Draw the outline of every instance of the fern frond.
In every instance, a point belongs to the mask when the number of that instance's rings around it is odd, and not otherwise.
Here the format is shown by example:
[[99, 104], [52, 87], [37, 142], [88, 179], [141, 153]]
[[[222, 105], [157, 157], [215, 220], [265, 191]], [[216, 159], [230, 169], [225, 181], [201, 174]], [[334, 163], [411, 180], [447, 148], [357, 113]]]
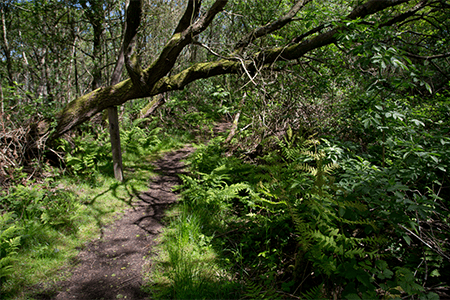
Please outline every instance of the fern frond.
[[314, 300], [321, 299], [319, 300], [325, 299], [323, 291], [324, 291], [324, 285], [322, 282], [321, 284], [312, 288], [308, 291], [302, 294], [302, 298], [309, 300]]
[[371, 246], [376, 246], [374, 247], [378, 248], [382, 245], [386, 245], [386, 244], [391, 241], [386, 237], [382, 236], [372, 236], [374, 235], [358, 239], [359, 243]]
[[244, 190], [250, 191], [251, 190], [251, 186], [246, 183], [236, 183], [238, 184], [233, 184], [227, 187], [227, 192], [231, 194], [236, 195], [240, 192]]
[[317, 168], [316, 168], [305, 163], [300, 163], [302, 164], [298, 164], [296, 167], [297, 170], [303, 171], [308, 173], [315, 177], [316, 176], [318, 171]]
[[357, 256], [361, 258], [367, 257], [365, 256], [369, 254], [364, 248], [358, 247], [354, 247], [356, 248], [349, 249], [344, 252], [344, 257], [349, 258], [351, 259], [356, 257]]
[[336, 163], [330, 163], [328, 164], [323, 167], [323, 171], [324, 173], [329, 175], [335, 170], [341, 167]]
[[257, 297], [261, 294], [262, 290], [262, 286], [260, 285], [258, 285], [254, 282], [247, 282], [246, 287], [247, 290], [245, 294], [244, 295], [245, 298], [253, 299], [257, 299], [260, 297]]
[[367, 205], [359, 201], [353, 201], [345, 200], [340, 203], [340, 206], [344, 207], [348, 208], [346, 207], [354, 208], [361, 212], [366, 211], [368, 210]]
[[270, 286], [269, 287], [267, 286], [259, 285], [256, 283], [247, 281], [247, 290], [245, 294], [244, 295], [244, 299], [277, 299], [276, 292], [274, 288]]
[[315, 160], [319, 160], [323, 158], [324, 156], [325, 155], [321, 152], [318, 153], [314, 151], [315, 152], [308, 150], [304, 150], [300, 152], [300, 154], [306, 156]]
[[304, 220], [298, 212], [289, 205], [288, 204], [289, 211], [295, 227], [295, 230], [297, 241], [302, 249], [302, 250], [306, 252], [311, 246], [313, 241], [312, 230], [309, 223]]

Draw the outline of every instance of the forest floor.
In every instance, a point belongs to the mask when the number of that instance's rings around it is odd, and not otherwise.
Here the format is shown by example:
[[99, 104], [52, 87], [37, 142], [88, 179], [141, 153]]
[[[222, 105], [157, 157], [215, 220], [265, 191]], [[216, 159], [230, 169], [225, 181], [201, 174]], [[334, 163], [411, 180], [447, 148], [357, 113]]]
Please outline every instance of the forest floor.
[[163, 227], [162, 221], [166, 208], [177, 200], [177, 196], [172, 190], [173, 186], [181, 183], [178, 174], [183, 172], [184, 165], [182, 160], [188, 157], [194, 150], [192, 146], [187, 146], [182, 149], [168, 153], [164, 157], [153, 163], [155, 167], [154, 172], [159, 175], [151, 179], [148, 190], [138, 195], [139, 201], [134, 202], [131, 207], [113, 224], [102, 229], [99, 239], [86, 244], [80, 252], [72, 269], [68, 270], [72, 275], [66, 280], [57, 283], [55, 287], [38, 295], [39, 299], [52, 299], [56, 300], [77, 299], [89, 300], [98, 299], [151, 299], [141, 291], [143, 265], [149, 263], [148, 257], [152, 247], [157, 243], [156, 239]]

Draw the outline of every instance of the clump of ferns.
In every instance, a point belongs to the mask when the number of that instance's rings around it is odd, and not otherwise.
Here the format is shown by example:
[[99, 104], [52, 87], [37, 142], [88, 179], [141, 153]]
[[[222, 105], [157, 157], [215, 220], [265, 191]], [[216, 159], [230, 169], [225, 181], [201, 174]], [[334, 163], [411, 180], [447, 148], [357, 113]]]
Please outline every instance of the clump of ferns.
[[[362, 217], [367, 210], [366, 204], [355, 201], [342, 201], [337, 195], [338, 189], [334, 183], [333, 173], [340, 168], [338, 164], [326, 161], [326, 153], [318, 148], [320, 141], [316, 139], [304, 139], [297, 146], [293, 141], [294, 137], [288, 137], [283, 141], [279, 140], [278, 145], [290, 172], [297, 173], [303, 175], [292, 174], [284, 179], [291, 180], [289, 188], [281, 193], [285, 195], [280, 197], [286, 205], [293, 222], [294, 231], [298, 244], [295, 256], [294, 277], [297, 282], [304, 282], [311, 273], [306, 271], [304, 266], [308, 265], [324, 278], [333, 278], [348, 261], [354, 261], [354, 268], [358, 268], [364, 272], [363, 268], [358, 265], [358, 260], [367, 259], [373, 260], [378, 257], [377, 249], [380, 244], [387, 244], [386, 237], [368, 236], [356, 237], [355, 228], [363, 231], [367, 226], [376, 231], [374, 223]], [[358, 218], [351, 220], [344, 217], [347, 210], [355, 211]], [[294, 179], [304, 177], [309, 177], [309, 183], [305, 189], [305, 180]], [[296, 187], [302, 183], [302, 192]]]

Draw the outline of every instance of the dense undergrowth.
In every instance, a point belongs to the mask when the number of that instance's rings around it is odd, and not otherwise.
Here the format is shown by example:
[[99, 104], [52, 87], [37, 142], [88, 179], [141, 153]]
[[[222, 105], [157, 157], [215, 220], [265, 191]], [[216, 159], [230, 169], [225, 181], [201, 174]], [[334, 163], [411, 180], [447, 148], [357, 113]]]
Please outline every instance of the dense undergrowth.
[[[288, 128], [283, 136], [266, 139], [258, 156], [236, 151], [233, 156], [227, 155], [230, 146], [223, 144], [224, 137], [217, 137], [205, 145], [200, 145], [190, 160], [191, 175], [182, 175], [181, 203], [174, 211], [156, 257], [158, 263], [150, 269], [148, 291], [157, 291], [154, 297], [178, 299], [368, 299], [379, 298], [438, 299], [448, 294], [450, 256], [449, 251], [449, 182], [448, 174], [450, 152], [448, 130], [449, 110], [448, 95], [437, 95], [430, 104], [415, 98], [370, 103], [352, 103], [353, 118], [341, 117], [337, 130], [311, 135]], [[346, 127], [353, 131], [350, 139]], [[358, 105], [364, 105], [365, 109], [358, 109]]]
[[[157, 248], [153, 249], [152, 264], [145, 268], [145, 290], [160, 299], [357, 299], [380, 298], [437, 299], [448, 295], [450, 254], [448, 236], [449, 228], [449, 134], [450, 106], [448, 94], [436, 94], [427, 99], [416, 96], [374, 97], [368, 102], [363, 96], [341, 102], [340, 113], [327, 113], [326, 102], [319, 114], [306, 116], [287, 114], [288, 118], [268, 122], [264, 112], [257, 116], [252, 109], [259, 99], [257, 94], [247, 93], [248, 106], [241, 106], [217, 84], [204, 84], [194, 100], [187, 101], [188, 91], [173, 95], [152, 122], [126, 113], [121, 134], [126, 180], [121, 184], [114, 180], [107, 134], [88, 126], [80, 128], [80, 132], [62, 141], [54, 152], [64, 158], [60, 166], [37, 163], [9, 172], [9, 188], [1, 193], [0, 276], [3, 296], [18, 299], [32, 298], [45, 285], [56, 285], [61, 278], [61, 271], [77, 253], [77, 248], [97, 235], [101, 226], [113, 220], [113, 216], [128, 206], [140, 190], [145, 189], [152, 170], [150, 162], [161, 152], [195, 140], [197, 150], [189, 159], [189, 175], [181, 175], [180, 202], [168, 212], [167, 227]], [[231, 121], [238, 112], [242, 114], [232, 143], [225, 143], [228, 132], [221, 134], [214, 133], [214, 123], [225, 120]], [[270, 109], [283, 108], [282, 103]]]

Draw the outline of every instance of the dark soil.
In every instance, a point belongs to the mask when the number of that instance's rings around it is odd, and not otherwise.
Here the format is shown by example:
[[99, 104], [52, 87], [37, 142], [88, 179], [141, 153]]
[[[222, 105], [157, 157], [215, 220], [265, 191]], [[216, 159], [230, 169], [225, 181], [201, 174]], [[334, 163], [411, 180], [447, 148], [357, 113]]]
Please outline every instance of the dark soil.
[[162, 220], [166, 208], [177, 200], [177, 195], [172, 191], [172, 187], [180, 183], [178, 175], [183, 172], [183, 165], [182, 160], [194, 151], [192, 147], [186, 147], [180, 150], [166, 154], [163, 158], [154, 163], [156, 173], [161, 174], [151, 180], [149, 190], [139, 195], [140, 201], [133, 203], [133, 207], [127, 210], [121, 218], [113, 224], [103, 229], [103, 233], [100, 239], [87, 244], [77, 257], [77, 263], [71, 272], [72, 276], [68, 280], [59, 282], [57, 289], [37, 296], [42, 299], [53, 299], [57, 300], [76, 299], [90, 300], [97, 299], [151, 299], [141, 291], [143, 265], [149, 262], [147, 258], [152, 247], [156, 242], [156, 238], [163, 227]]

